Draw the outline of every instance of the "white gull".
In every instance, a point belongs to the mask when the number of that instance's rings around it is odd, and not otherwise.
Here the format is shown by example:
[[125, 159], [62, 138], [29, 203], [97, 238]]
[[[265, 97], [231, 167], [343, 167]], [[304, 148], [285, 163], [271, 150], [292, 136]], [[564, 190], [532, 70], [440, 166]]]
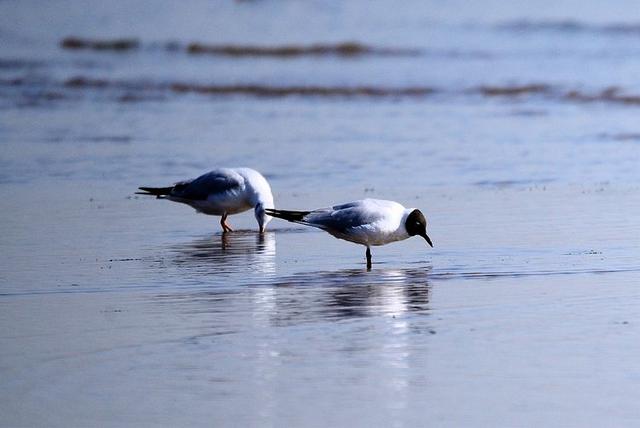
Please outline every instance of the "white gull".
[[392, 242], [404, 240], [412, 236], [422, 236], [432, 248], [432, 243], [426, 232], [427, 220], [420, 210], [412, 208], [406, 208], [402, 205], [393, 201], [373, 199], [365, 199], [331, 207], [309, 211], [296, 211], [269, 209], [265, 210], [268, 215], [289, 221], [314, 227], [324, 230], [335, 237], [366, 246], [367, 267], [371, 268], [371, 246], [381, 246]]
[[142, 191], [135, 194], [152, 195], [161, 199], [165, 199], [186, 204], [205, 214], [221, 216], [220, 223], [224, 232], [233, 231], [226, 221], [228, 215], [236, 214], [253, 209], [261, 233], [265, 231], [265, 226], [271, 219], [264, 211], [274, 207], [272, 192], [267, 180], [258, 172], [250, 168], [217, 168], [194, 179], [182, 181], [167, 187], [138, 187]]

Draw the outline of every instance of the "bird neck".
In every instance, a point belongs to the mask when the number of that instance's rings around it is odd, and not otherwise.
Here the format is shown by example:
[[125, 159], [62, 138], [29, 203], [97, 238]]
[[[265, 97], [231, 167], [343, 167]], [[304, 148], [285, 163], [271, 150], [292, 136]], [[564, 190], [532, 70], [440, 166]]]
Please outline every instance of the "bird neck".
[[254, 207], [261, 204], [263, 208], [274, 209], [274, 202], [272, 194], [269, 192], [254, 192], [251, 202]]
[[270, 186], [264, 177], [255, 171], [247, 169], [243, 169], [241, 173], [245, 179], [247, 195], [250, 201], [253, 206], [261, 205], [265, 208], [274, 208], [274, 204], [273, 197]]
[[401, 220], [400, 227], [401, 231], [406, 234], [407, 237], [411, 237], [407, 229], [406, 223], [409, 216], [415, 209], [416, 208], [406, 208], [403, 213]]

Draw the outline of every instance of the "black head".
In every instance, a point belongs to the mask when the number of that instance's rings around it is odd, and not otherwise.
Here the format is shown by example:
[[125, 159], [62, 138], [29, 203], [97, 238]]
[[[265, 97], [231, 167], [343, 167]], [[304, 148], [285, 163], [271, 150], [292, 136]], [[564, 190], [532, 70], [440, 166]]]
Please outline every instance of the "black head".
[[431, 247], [434, 247], [432, 243], [426, 232], [426, 226], [427, 222], [425, 217], [419, 209], [414, 209], [408, 216], [405, 222], [405, 226], [408, 234], [411, 236], [417, 235], [423, 237]]

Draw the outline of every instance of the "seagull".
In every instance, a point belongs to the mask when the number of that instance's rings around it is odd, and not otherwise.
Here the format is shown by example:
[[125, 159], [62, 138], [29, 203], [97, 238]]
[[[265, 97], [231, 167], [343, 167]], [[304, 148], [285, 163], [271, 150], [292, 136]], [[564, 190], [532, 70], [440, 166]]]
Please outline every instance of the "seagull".
[[266, 224], [272, 219], [266, 213], [266, 209], [273, 208], [274, 204], [271, 189], [266, 179], [258, 172], [250, 168], [217, 168], [194, 179], [182, 181], [168, 187], [138, 187], [144, 192], [135, 192], [138, 194], [155, 196], [159, 199], [165, 199], [186, 204], [205, 214], [221, 216], [220, 223], [225, 233], [233, 230], [226, 221], [228, 216], [246, 211], [253, 208], [255, 216], [259, 226], [260, 233], [264, 232]]
[[406, 208], [402, 205], [393, 201], [373, 199], [364, 199], [331, 207], [309, 211], [296, 211], [269, 209], [264, 210], [268, 215], [292, 222], [319, 228], [338, 238], [366, 246], [367, 269], [371, 269], [371, 246], [381, 246], [392, 242], [404, 240], [412, 236], [422, 236], [432, 248], [434, 246], [426, 232], [426, 218], [420, 210], [412, 208]]

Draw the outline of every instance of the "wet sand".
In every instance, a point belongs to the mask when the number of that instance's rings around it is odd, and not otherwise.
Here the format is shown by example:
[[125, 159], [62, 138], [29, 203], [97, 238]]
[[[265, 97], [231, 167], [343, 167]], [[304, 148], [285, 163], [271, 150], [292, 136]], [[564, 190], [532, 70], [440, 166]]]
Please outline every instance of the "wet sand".
[[[325, 234], [273, 221], [263, 238], [254, 232], [252, 215], [231, 218], [240, 231], [223, 236], [212, 219], [165, 201], [131, 198], [96, 186], [94, 200], [76, 194], [39, 212], [13, 221], [3, 262], [2, 328], [3, 410], [8, 425], [201, 425], [348, 425], [419, 425], [427, 419], [446, 426], [527, 424], [589, 426], [604, 415], [625, 426], [638, 418], [635, 400], [638, 372], [635, 355], [639, 337], [637, 244], [638, 228], [633, 223], [640, 211], [636, 193], [609, 188], [586, 192], [538, 189], [481, 188], [472, 195], [452, 189], [421, 204], [429, 211], [435, 250], [416, 239], [374, 250], [374, 267], [367, 273], [362, 248], [333, 239]], [[283, 191], [276, 196], [286, 206], [308, 206], [317, 195], [292, 196]], [[27, 228], [38, 232], [39, 240], [26, 233]]]

